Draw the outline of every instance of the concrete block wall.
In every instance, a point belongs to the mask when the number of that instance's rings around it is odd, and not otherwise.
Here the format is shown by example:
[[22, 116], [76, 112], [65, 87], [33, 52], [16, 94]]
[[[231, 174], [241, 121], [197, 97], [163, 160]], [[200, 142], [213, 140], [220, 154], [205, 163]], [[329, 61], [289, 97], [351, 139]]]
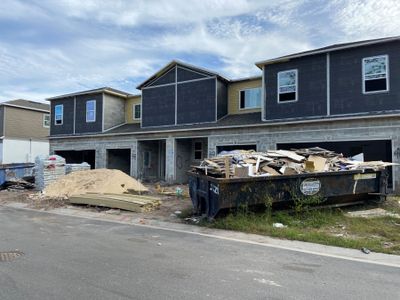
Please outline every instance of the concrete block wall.
[[102, 137], [97, 138], [77, 138], [50, 140], [50, 153], [54, 154], [53, 153], [58, 150], [95, 150], [95, 168], [106, 168], [107, 164], [107, 149], [131, 149], [131, 176], [137, 177], [137, 140], [131, 137], [115, 138], [112, 137], [108, 138]]

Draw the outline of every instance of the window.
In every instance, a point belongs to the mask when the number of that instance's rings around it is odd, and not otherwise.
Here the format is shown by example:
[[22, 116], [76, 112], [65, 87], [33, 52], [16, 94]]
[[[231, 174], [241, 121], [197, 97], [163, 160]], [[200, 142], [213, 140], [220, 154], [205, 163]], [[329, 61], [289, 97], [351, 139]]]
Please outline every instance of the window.
[[150, 168], [151, 160], [151, 152], [149, 151], [144, 151], [143, 162], [143, 166], [146, 168]]
[[96, 118], [96, 100], [90, 100], [86, 102], [86, 122], [95, 122]]
[[50, 114], [44, 114], [43, 117], [43, 127], [45, 128], [49, 128], [50, 126]]
[[141, 104], [134, 104], [133, 107], [133, 119], [135, 120], [139, 120], [141, 117]]
[[201, 160], [203, 157], [203, 151], [202, 142], [195, 142], [194, 145], [194, 159], [197, 160]]
[[63, 106], [62, 104], [60, 105], [56, 105], [54, 110], [55, 120], [55, 125], [62, 125], [63, 123]]
[[250, 89], [242, 90], [240, 92], [240, 109], [248, 109], [257, 108], [261, 107], [261, 88], [254, 88]]
[[363, 93], [369, 93], [387, 91], [389, 90], [388, 79], [388, 55], [382, 55], [380, 56], [369, 57], [363, 59], [363, 67], [362, 65], [363, 73]]
[[288, 71], [283, 71], [278, 73], [278, 103], [283, 102], [288, 102], [297, 101], [297, 84], [298, 80], [297, 75], [297, 70], [286, 70]]

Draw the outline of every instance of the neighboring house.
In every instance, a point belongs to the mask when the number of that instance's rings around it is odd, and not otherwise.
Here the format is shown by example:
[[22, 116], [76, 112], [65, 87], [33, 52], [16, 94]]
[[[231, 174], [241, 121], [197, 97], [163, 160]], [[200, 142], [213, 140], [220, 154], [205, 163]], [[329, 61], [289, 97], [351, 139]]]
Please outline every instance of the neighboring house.
[[[78, 162], [85, 158], [90, 160], [94, 167], [120, 168], [135, 177], [166, 180], [170, 182], [183, 182], [187, 180], [186, 172], [192, 164], [205, 157], [215, 155], [221, 151], [239, 148], [263, 151], [268, 149], [317, 146], [324, 147], [349, 155], [364, 153], [365, 159], [400, 162], [400, 37], [395, 37], [336, 45], [260, 62], [256, 64], [262, 71], [259, 77], [230, 80], [214, 72], [180, 62], [174, 60], [137, 87], [143, 96], [133, 96], [123, 92], [106, 88], [51, 98], [52, 112], [58, 107], [60, 114], [52, 118], [50, 143], [51, 151], [65, 156]], [[398, 166], [392, 169], [394, 188], [400, 189], [400, 175]], [[114, 102], [107, 100], [109, 94], [113, 94]], [[91, 122], [93, 114], [99, 117]], [[62, 118], [69, 121], [56, 121]], [[78, 113], [86, 117], [77, 117]]]
[[0, 163], [6, 164], [11, 163], [15, 163], [34, 162], [36, 155], [49, 154], [49, 143], [48, 139], [50, 127], [50, 106], [46, 104], [25, 100], [19, 99], [0, 103], [0, 130], [1, 134], [0, 149]]

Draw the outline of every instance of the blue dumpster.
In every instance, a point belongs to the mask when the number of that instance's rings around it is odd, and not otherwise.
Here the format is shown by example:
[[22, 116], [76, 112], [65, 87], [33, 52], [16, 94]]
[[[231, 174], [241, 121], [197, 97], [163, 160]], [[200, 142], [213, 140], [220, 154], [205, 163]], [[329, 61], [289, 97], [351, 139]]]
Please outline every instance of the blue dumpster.
[[33, 172], [34, 164], [32, 163], [15, 163], [11, 164], [0, 164], [0, 185], [2, 185], [7, 181], [13, 178], [22, 178], [30, 176], [33, 176]]

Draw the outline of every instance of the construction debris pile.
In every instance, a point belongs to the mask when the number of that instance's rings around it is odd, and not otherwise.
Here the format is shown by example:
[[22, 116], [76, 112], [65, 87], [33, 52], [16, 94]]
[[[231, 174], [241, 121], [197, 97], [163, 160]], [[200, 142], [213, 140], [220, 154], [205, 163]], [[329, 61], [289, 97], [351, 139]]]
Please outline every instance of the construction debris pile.
[[74, 204], [81, 204], [127, 210], [137, 212], [148, 212], [158, 208], [161, 204], [161, 199], [141, 194], [148, 192], [148, 189], [138, 181], [119, 170], [102, 169], [91, 170], [75, 171], [64, 176], [53, 182], [44, 189], [42, 197], [57, 199], [68, 199], [69, 203]]
[[222, 152], [216, 157], [205, 159], [201, 162], [199, 166], [192, 166], [192, 171], [198, 173], [216, 177], [223, 177], [227, 178], [236, 177], [251, 177], [264, 176], [293, 175], [305, 173], [324, 172], [333, 172], [337, 171], [366, 169], [379, 170], [395, 164], [379, 161], [373, 161], [365, 162], [344, 157], [343, 155], [318, 147], [310, 148], [286, 150], [269, 150], [266, 152], [259, 152], [242, 150], [226, 151]]
[[36, 186], [39, 190], [43, 190], [46, 186], [56, 181], [60, 177], [65, 175], [65, 166], [66, 162], [65, 159], [57, 155], [51, 155], [49, 156], [38, 156], [35, 161], [35, 182]]
[[133, 178], [119, 170], [105, 169], [97, 169], [93, 170], [76, 171], [62, 177], [57, 180], [46, 187], [43, 192], [47, 196], [57, 198], [68, 197], [75, 195], [80, 195], [89, 193], [110, 194], [139, 193], [147, 192], [148, 190], [145, 186]]

